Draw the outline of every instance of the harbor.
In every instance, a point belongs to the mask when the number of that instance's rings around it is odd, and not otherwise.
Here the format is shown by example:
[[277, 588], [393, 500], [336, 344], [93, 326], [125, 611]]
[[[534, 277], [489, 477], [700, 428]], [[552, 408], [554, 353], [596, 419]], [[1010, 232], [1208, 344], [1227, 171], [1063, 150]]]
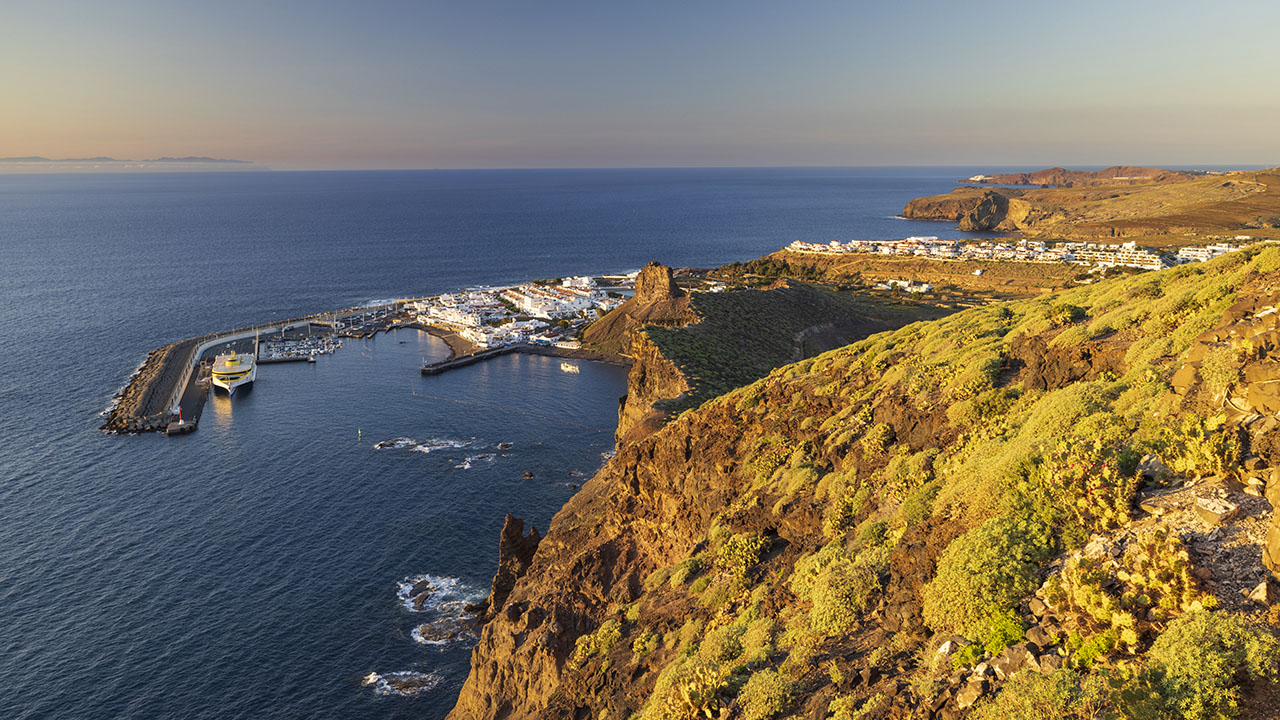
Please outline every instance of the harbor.
[[[314, 363], [342, 348], [345, 339], [369, 339], [381, 332], [404, 328], [428, 332], [447, 343], [451, 354], [444, 361], [422, 364], [422, 375], [433, 375], [513, 352], [619, 363], [622, 359], [585, 350], [575, 338], [590, 323], [621, 303], [633, 291], [635, 273], [594, 277], [575, 277], [497, 287], [482, 287], [430, 297], [407, 298], [258, 325], [177, 341], [152, 352], [108, 406], [101, 429], [113, 433], [163, 432], [169, 435], [184, 435], [196, 430], [208, 396], [216, 385], [231, 394], [237, 386], [251, 386], [259, 365], [302, 362]], [[215, 364], [242, 358], [253, 358], [241, 373], [225, 373], [230, 382], [220, 382]]]

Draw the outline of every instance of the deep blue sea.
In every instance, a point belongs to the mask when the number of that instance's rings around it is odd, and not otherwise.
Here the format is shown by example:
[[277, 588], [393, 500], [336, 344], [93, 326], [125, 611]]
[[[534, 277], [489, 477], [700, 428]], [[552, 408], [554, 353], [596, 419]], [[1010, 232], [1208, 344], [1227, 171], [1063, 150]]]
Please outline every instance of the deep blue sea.
[[[791, 242], [957, 235], [946, 226], [894, 218], [912, 196], [946, 191], [980, 168], [364, 172], [0, 176], [0, 667], [0, 718], [306, 718], [443, 718], [469, 668], [467, 641], [430, 646], [414, 639], [416, 626], [448, 624], [464, 601], [483, 596], [497, 561], [497, 536], [508, 511], [541, 528], [610, 451], [625, 369], [581, 362], [581, 374], [563, 373], [554, 359], [514, 355], [436, 377], [421, 377], [419, 363], [448, 353], [441, 342], [412, 330], [355, 342], [314, 364], [263, 365], [253, 391], [209, 400], [198, 433], [184, 437], [104, 435], [97, 415], [151, 349], [185, 336], [380, 300], [532, 278], [636, 269], [652, 259], [676, 266], [705, 266], [754, 258]], [[361, 684], [368, 674], [412, 673], [433, 687], [406, 697]], [[439, 592], [419, 613], [405, 607], [400, 583], [427, 579]]]

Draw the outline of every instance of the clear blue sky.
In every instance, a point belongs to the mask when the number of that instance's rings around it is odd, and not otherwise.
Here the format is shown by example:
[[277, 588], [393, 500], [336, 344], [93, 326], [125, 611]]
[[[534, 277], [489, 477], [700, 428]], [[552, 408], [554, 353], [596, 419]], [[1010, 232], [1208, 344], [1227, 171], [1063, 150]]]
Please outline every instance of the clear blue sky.
[[35, 0], [9, 4], [0, 23], [0, 155], [113, 156], [205, 155], [249, 159], [280, 168], [367, 168], [950, 164], [1280, 164], [1280, 41], [1280, 3], [1270, 2], [781, 2], [633, 2], [322, 0]]

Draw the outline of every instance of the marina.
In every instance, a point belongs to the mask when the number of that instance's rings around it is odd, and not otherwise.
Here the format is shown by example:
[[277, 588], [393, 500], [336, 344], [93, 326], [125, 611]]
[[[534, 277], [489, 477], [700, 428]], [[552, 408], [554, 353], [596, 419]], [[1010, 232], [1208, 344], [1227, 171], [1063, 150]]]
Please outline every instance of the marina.
[[208, 395], [216, 388], [230, 396], [239, 388], [253, 385], [261, 365], [302, 362], [314, 363], [342, 348], [345, 339], [369, 339], [381, 332], [403, 328], [420, 329], [444, 340], [451, 350], [448, 359], [421, 365], [421, 374], [432, 375], [511, 353], [520, 353], [615, 362], [619, 359], [585, 351], [574, 337], [591, 322], [619, 304], [633, 290], [635, 273], [594, 277], [583, 276], [498, 287], [480, 287], [429, 297], [396, 299], [365, 306], [253, 326], [176, 342], [151, 353], [104, 412], [103, 431], [127, 433], [158, 431], [173, 436], [195, 431]]

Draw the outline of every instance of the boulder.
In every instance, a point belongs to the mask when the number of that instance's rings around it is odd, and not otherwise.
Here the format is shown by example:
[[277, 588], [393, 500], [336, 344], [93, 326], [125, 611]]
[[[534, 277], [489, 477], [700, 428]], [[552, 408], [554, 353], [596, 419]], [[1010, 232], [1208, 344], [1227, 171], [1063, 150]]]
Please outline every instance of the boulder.
[[1043, 617], [1048, 610], [1048, 606], [1039, 598], [1034, 598], [1028, 603], [1028, 608], [1033, 615], [1037, 617]]
[[1042, 626], [1036, 625], [1027, 630], [1026, 634], [1027, 640], [1034, 643], [1041, 648], [1046, 648], [1055, 644], [1057, 642]]
[[1280, 580], [1280, 513], [1274, 513], [1272, 523], [1263, 545], [1263, 565], [1270, 570], [1276, 578]]
[[1025, 644], [1017, 644], [1006, 648], [991, 664], [997, 676], [1002, 680], [1006, 679], [1028, 664], [1034, 662], [1034, 657]]
[[975, 678], [967, 682], [959, 692], [956, 697], [956, 704], [959, 709], [967, 709], [976, 703], [987, 691], [987, 683], [985, 679], [981, 678]]
[[1233, 519], [1238, 513], [1239, 509], [1237, 505], [1221, 498], [1198, 498], [1195, 504], [1194, 509], [1201, 521], [1209, 525], [1219, 525]]
[[1277, 589], [1273, 580], [1265, 579], [1248, 594], [1248, 599], [1252, 601], [1268, 607], [1277, 601]]

